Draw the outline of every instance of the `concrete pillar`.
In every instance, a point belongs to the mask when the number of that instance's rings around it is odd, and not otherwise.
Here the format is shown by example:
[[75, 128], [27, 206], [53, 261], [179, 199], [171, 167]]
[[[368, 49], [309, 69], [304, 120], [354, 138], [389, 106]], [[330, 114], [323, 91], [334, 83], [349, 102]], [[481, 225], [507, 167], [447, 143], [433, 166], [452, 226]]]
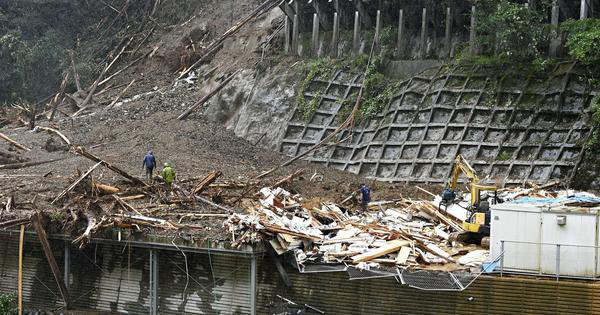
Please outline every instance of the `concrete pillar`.
[[560, 10], [559, 5], [556, 1], [553, 3], [552, 10], [551, 23], [553, 28], [549, 48], [549, 55], [552, 57], [556, 57], [561, 44], [561, 41], [559, 37], [559, 29], [558, 31], [559, 23], [559, 14]]
[[453, 21], [451, 9], [450, 7], [447, 7], [446, 11], [446, 15], [445, 36], [445, 53], [446, 57], [450, 57], [451, 55], [451, 35], [452, 21]]
[[380, 48], [380, 44], [381, 24], [381, 11], [379, 10], [377, 10], [376, 19], [376, 25], [374, 38], [375, 44], [375, 48], [378, 49]]
[[335, 58], [338, 56], [339, 35], [339, 17], [337, 12], [334, 13], [333, 24], [333, 28], [331, 50], [331, 56]]
[[398, 31], [397, 45], [396, 52], [396, 57], [400, 58], [403, 54], [402, 53], [403, 37], [404, 27], [404, 20], [403, 11], [402, 8], [399, 12]]
[[256, 303], [257, 281], [257, 258], [253, 255], [251, 259], [250, 272], [250, 299], [251, 315], [256, 315]]
[[425, 59], [426, 55], [427, 43], [427, 9], [423, 7], [422, 15], [421, 36], [421, 44], [420, 57], [421, 59]]
[[317, 13], [313, 14], [313, 18], [312, 39], [312, 57], [318, 57], [319, 43], [319, 19]]
[[65, 285], [68, 291], [70, 291], [70, 276], [71, 256], [71, 252], [70, 243], [69, 241], [65, 241], [64, 264], [64, 279]]
[[293, 22], [292, 39], [292, 54], [295, 55], [299, 55], [298, 43], [299, 41], [299, 18], [297, 14], [296, 15], [295, 13]]
[[471, 18], [470, 33], [469, 41], [470, 45], [470, 51], [473, 56], [476, 52], [476, 20], [475, 16], [476, 12], [476, 7], [472, 6]]
[[359, 12], [355, 11], [354, 23], [353, 42], [353, 55], [358, 55], [359, 51], [359, 33], [360, 23]]
[[581, 0], [580, 17], [581, 20], [585, 19], [588, 17], [589, 5], [589, 0]]
[[159, 265], [158, 260], [159, 256], [158, 254], [158, 250], [154, 249], [150, 249], [150, 259], [149, 263], [150, 283], [149, 289], [150, 297], [150, 314], [155, 315], [159, 314], [158, 309], [158, 267]]
[[284, 33], [284, 50], [285, 54], [289, 54], [290, 52], [290, 23], [291, 25], [289, 17], [285, 16]]

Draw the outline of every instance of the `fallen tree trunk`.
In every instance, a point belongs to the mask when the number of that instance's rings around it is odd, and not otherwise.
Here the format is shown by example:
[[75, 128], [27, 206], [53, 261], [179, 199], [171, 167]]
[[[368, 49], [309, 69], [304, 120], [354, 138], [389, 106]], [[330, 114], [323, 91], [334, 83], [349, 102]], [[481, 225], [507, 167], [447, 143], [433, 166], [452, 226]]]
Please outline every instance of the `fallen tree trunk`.
[[92, 173], [92, 172], [102, 163], [98, 162], [76, 180], [60, 193], [51, 203], [52, 204], [53, 204], [64, 196], [69, 192], [78, 184], [84, 179]]
[[2, 133], [0, 133], [0, 138], [4, 139], [6, 141], [19, 149], [26, 151], [30, 151], [32, 150], [28, 148], [11, 139], [7, 136]]
[[238, 70], [235, 72], [226, 79], [218, 86], [203, 97], [196, 103], [184, 112], [179, 116], [178, 117], [179, 120], [182, 120], [189, 116], [195, 109], [203, 104], [209, 100], [232, 80], [241, 70]]
[[219, 38], [211, 43], [207, 48], [207, 52], [200, 58], [195, 62], [186, 70], [179, 75], [176, 80], [179, 80], [193, 69], [199, 64], [203, 62], [213, 53], [217, 50], [228, 37], [236, 33], [246, 24], [254, 18], [267, 12], [276, 6], [283, 1], [277, 0], [267, 0], [260, 5], [247, 16], [235, 25], [229, 29]]
[[71, 306], [69, 293], [61, 274], [60, 270], [54, 257], [52, 250], [48, 241], [46, 233], [43, 227], [42, 227], [40, 215], [39, 213], [34, 213], [31, 218], [31, 221], [36, 231], [49, 264], [62, 296], [65, 303], [66, 309], [70, 309], [70, 305]]
[[75, 153], [79, 155], [89, 159], [97, 163], [101, 163], [104, 166], [116, 173], [122, 176], [130, 181], [135, 184], [143, 186], [147, 186], [143, 181], [128, 174], [128, 173], [113, 165], [88, 152], [82, 147], [79, 146], [74, 149]]
[[60, 137], [62, 141], [70, 147], [71, 145], [71, 143], [69, 139], [63, 134], [57, 130], [52, 128], [39, 126], [37, 126], [34, 128], [34, 132], [42, 131], [46, 131], [52, 133], [53, 133]]
[[275, 188], [279, 187], [287, 183], [289, 183], [295, 178], [299, 176], [304, 173], [305, 170], [304, 169], [300, 169], [294, 173], [282, 179], [273, 185], [272, 187]]
[[65, 158], [58, 158], [56, 159], [49, 160], [43, 161], [29, 162], [0, 165], [0, 170], [11, 169], [17, 169], [46, 164], [62, 160]]
[[97, 227], [103, 223], [103, 220], [101, 220], [101, 223], [97, 223], [97, 219], [95, 215], [89, 209], [86, 211], [86, 215], [87, 223], [86, 228], [83, 234], [78, 237], [71, 242], [74, 244], [80, 244], [79, 246], [80, 248], [84, 246], [91, 239], [92, 231]]
[[59, 91], [53, 99], [51, 100], [50, 104], [54, 106], [52, 106], [52, 111], [50, 115], [49, 120], [51, 123], [54, 119], [59, 105], [62, 101], [64, 93], [69, 76], [69, 72], [67, 72], [60, 86]]
[[135, 79], [133, 79], [116, 97], [111, 104], [110, 104], [103, 110], [107, 111], [113, 107], [127, 90], [135, 83]]

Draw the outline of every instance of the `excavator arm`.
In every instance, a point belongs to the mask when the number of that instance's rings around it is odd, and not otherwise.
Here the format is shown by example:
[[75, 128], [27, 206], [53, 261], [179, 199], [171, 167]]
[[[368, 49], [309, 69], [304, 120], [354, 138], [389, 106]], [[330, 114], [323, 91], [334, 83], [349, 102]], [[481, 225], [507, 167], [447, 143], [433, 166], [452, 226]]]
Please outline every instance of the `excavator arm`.
[[480, 181], [474, 170], [466, 160], [459, 154], [456, 158], [455, 161], [451, 177], [448, 183], [448, 188], [455, 192], [458, 180], [462, 172], [468, 178], [470, 183], [476, 184]]

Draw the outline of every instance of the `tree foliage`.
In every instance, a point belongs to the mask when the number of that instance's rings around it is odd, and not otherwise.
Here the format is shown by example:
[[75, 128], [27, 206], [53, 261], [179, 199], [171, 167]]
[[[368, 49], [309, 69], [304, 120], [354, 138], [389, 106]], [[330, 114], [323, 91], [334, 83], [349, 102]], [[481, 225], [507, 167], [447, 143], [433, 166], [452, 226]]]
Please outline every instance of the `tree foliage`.
[[566, 46], [569, 52], [570, 56], [581, 62], [588, 64], [593, 63], [600, 60], [600, 19], [585, 19], [583, 20], [569, 20], [561, 25], [562, 29], [566, 31], [568, 35], [567, 36]]
[[17, 314], [16, 303], [16, 294], [12, 293], [10, 294], [0, 294], [0, 315], [8, 315]]
[[533, 10], [528, 8], [522, 4], [514, 3], [507, 0], [481, 0], [477, 1], [476, 26], [477, 37], [480, 53], [523, 60], [532, 60], [541, 55], [542, 48], [546, 43], [549, 32], [549, 28], [546, 24], [545, 20], [550, 6], [549, 1], [542, 1], [537, 9]]

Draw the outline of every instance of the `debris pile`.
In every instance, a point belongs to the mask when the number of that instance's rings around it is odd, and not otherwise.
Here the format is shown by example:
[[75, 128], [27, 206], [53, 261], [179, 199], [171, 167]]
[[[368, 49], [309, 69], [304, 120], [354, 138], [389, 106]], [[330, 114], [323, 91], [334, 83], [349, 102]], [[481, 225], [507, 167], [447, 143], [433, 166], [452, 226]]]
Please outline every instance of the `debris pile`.
[[353, 212], [338, 205], [325, 202], [311, 207], [300, 195], [294, 195], [283, 189], [262, 188], [260, 202], [247, 210], [248, 214], [233, 214], [224, 224], [233, 235], [235, 244], [254, 243], [266, 240], [279, 255], [292, 250], [299, 264], [318, 263], [343, 263], [361, 269], [367, 269], [384, 266], [399, 266], [405, 268], [428, 268], [431, 264], [446, 265], [447, 270], [458, 269], [457, 258], [479, 248], [449, 241], [451, 232], [463, 232], [460, 221], [439, 211], [430, 201], [417, 201], [406, 199], [370, 203], [368, 212]]

